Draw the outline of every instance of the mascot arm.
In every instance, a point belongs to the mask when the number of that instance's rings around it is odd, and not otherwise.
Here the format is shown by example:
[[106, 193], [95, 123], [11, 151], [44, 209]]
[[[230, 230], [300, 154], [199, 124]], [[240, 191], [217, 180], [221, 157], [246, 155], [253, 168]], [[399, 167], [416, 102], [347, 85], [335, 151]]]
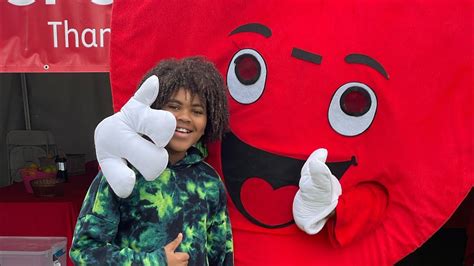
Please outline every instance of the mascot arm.
[[359, 184], [352, 188], [347, 189], [339, 198], [339, 202], [335, 212], [335, 216], [331, 217], [327, 223], [327, 227], [330, 239], [334, 246], [342, 247], [352, 242], [370, 231], [382, 221], [388, 204], [388, 194], [386, 189], [378, 183], [374, 182], [365, 182]]
[[[127, 160], [148, 180], [153, 180], [163, 172], [168, 162], [168, 154], [164, 147], [173, 136], [176, 125], [175, 117], [169, 112], [151, 109], [150, 105], [155, 101], [159, 90], [159, 79], [155, 76], [151, 76], [143, 83], [134, 95], [123, 107], [120, 111], [104, 119], [96, 128], [94, 137], [97, 159], [103, 173], [114, 192], [120, 197], [124, 198], [130, 195], [134, 187], [136, 178], [134, 171], [127, 166]], [[154, 143], [144, 139], [142, 135], [148, 136]]]
[[384, 216], [388, 201], [388, 194], [386, 189], [378, 183], [374, 182], [366, 182], [360, 183], [354, 187], [345, 190], [343, 194], [340, 183], [331, 173], [329, 169], [325, 164], [328, 152], [324, 149], [319, 149], [312, 153], [302, 168], [299, 189], [295, 196], [293, 204], [293, 214], [295, 222], [299, 228], [309, 234], [316, 234], [327, 224], [330, 239], [333, 245], [341, 247], [346, 245], [352, 242], [359, 237], [367, 233], [380, 223]]

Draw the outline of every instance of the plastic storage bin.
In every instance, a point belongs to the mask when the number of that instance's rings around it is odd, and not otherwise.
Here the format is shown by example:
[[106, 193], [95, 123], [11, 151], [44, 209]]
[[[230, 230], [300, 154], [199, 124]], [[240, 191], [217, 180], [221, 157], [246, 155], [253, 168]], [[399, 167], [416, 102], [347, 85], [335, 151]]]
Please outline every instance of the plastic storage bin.
[[66, 266], [67, 249], [66, 247], [67, 237], [24, 237], [0, 236], [0, 265], [3, 266], [59, 266], [59, 265]]

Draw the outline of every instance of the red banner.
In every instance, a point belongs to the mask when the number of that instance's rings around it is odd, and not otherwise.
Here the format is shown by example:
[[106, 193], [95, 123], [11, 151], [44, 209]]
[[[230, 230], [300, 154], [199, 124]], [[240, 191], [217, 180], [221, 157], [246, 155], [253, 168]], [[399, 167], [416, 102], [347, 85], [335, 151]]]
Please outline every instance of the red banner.
[[109, 72], [109, 52], [111, 8], [113, 0], [1, 0], [0, 5], [0, 72]]

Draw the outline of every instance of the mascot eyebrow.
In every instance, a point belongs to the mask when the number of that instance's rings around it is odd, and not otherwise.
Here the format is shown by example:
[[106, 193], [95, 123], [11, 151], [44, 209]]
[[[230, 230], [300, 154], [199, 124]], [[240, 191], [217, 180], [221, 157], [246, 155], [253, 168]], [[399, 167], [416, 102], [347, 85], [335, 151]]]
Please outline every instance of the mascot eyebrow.
[[374, 59], [366, 55], [362, 54], [350, 54], [345, 57], [345, 61], [351, 64], [356, 63], [366, 65], [372, 68], [378, 72], [382, 75], [388, 80], [389, 76], [382, 65]]
[[239, 33], [250, 32], [256, 33], [261, 35], [267, 38], [271, 37], [272, 33], [269, 27], [259, 23], [248, 23], [250, 24], [246, 24], [239, 26], [230, 33], [229, 36]]
[[[250, 23], [239, 26], [230, 33], [229, 36], [239, 33], [243, 33], [248, 32], [256, 33], [265, 37], [268, 38], [272, 36], [272, 32], [270, 28], [262, 24], [258, 23]], [[317, 64], [321, 64], [322, 56], [297, 48], [292, 48], [292, 56], [296, 58]]]
[[[382, 65], [374, 59], [366, 55], [362, 54], [350, 54], [345, 57], [345, 62], [352, 64], [362, 64], [370, 67], [375, 70], [383, 76], [388, 80], [389, 76]], [[266, 38], [272, 37], [272, 32], [270, 28], [262, 24], [258, 23], [249, 23], [237, 27], [231, 32], [230, 32], [229, 36], [236, 34], [241, 33], [249, 32], [256, 33]], [[317, 64], [321, 64], [322, 56], [314, 53], [310, 52], [297, 48], [293, 48], [291, 55], [296, 58], [299, 59]]]

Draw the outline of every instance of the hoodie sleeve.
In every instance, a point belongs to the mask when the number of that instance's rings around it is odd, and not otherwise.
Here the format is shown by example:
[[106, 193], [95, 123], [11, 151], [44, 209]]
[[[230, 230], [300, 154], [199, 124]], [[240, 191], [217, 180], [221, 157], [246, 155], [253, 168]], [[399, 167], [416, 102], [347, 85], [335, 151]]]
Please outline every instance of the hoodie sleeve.
[[86, 196], [77, 222], [70, 252], [70, 256], [75, 265], [166, 265], [166, 257], [163, 248], [155, 250], [151, 252], [139, 252], [129, 247], [121, 247], [115, 244], [115, 240], [117, 233], [120, 220], [119, 201], [117, 197], [111, 189], [102, 173], [99, 173], [92, 183]]
[[221, 181], [218, 181], [218, 188], [215, 193], [212, 193], [211, 198], [213, 198], [213, 204], [211, 205], [209, 221], [207, 232], [207, 246], [206, 246], [208, 255], [209, 265], [234, 265], [233, 256], [233, 244], [231, 226], [227, 209], [226, 200], [226, 193], [223, 185]]

